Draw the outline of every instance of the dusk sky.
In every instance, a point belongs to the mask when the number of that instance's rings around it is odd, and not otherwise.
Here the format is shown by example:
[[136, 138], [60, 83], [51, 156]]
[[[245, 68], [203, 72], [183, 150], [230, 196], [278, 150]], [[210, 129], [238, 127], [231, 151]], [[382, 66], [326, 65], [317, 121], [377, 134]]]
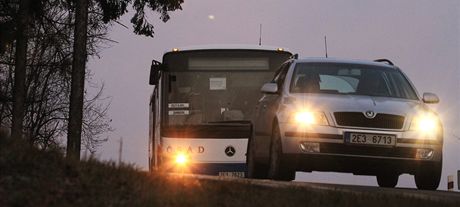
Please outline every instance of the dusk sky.
[[[436, 93], [442, 102], [434, 106], [441, 116], [444, 124], [444, 166], [440, 189], [446, 189], [447, 175], [454, 175], [460, 168], [460, 130], [458, 126], [460, 118], [460, 1], [454, 0], [326, 0], [200, 0], [183, 3], [183, 10], [171, 13], [171, 19], [166, 24], [160, 21], [157, 14], [151, 12], [150, 19], [155, 27], [155, 38], [149, 38], [135, 35], [129, 22], [132, 12], [124, 16], [121, 20], [129, 29], [115, 24], [110, 33], [110, 38], [120, 43], [112, 43], [100, 53], [101, 58], [90, 58], [88, 67], [95, 75], [93, 81], [105, 83], [104, 95], [113, 97], [109, 113], [115, 131], [108, 134], [110, 140], [97, 150], [97, 157], [106, 160], [118, 160], [118, 140], [123, 137], [123, 160], [143, 168], [147, 170], [148, 116], [148, 101], [153, 88], [148, 84], [149, 68], [152, 59], [160, 60], [164, 52], [176, 47], [207, 44], [257, 44], [259, 40], [259, 24], [262, 24], [262, 44], [287, 48], [301, 57], [313, 57], [324, 56], [324, 36], [327, 36], [329, 57], [371, 60], [381, 58], [389, 58], [404, 71], [415, 85], [419, 93], [428, 92]], [[297, 179], [302, 181], [367, 185], [377, 185], [375, 178], [370, 176], [354, 176], [350, 174], [326, 173], [297, 173]], [[415, 187], [413, 176], [402, 175], [398, 187]]]

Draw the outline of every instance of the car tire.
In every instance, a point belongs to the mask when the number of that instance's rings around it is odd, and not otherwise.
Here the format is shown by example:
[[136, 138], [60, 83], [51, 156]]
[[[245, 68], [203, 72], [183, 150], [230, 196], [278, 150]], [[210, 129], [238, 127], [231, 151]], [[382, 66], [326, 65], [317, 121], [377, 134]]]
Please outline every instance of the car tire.
[[270, 147], [270, 164], [268, 172], [268, 176], [270, 179], [277, 180], [290, 181], [295, 179], [295, 170], [289, 165], [288, 161], [285, 156], [282, 152], [282, 148], [281, 137], [279, 127], [276, 123], [272, 130], [271, 142]]
[[399, 174], [395, 173], [382, 173], [384, 174], [379, 174], [376, 176], [377, 182], [380, 188], [381, 187], [392, 188], [396, 187], [397, 184], [399, 179]]
[[262, 163], [255, 158], [255, 153], [257, 146], [255, 145], [254, 134], [253, 135], [248, 141], [247, 154], [246, 160], [247, 166], [247, 173], [246, 177], [248, 178], [263, 179], [267, 179], [268, 173], [268, 167], [267, 165]]
[[423, 190], [435, 190], [439, 187], [440, 179], [441, 181], [442, 166], [442, 162], [437, 163], [421, 165], [417, 171], [414, 176], [416, 185], [417, 188]]

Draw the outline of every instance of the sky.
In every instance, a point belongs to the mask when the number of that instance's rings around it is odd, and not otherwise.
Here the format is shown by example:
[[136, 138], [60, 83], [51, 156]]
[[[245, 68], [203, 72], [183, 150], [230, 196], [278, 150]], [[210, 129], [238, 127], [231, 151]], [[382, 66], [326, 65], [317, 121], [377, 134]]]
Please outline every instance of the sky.
[[[437, 110], [445, 126], [444, 159], [443, 175], [440, 189], [446, 189], [447, 175], [455, 175], [460, 168], [460, 130], [457, 124], [460, 120], [460, 2], [456, 0], [388, 0], [382, 1], [370, 0], [201, 0], [199, 1], [187, 1], [182, 5], [183, 10], [171, 13], [171, 19], [166, 23], [160, 22], [158, 14], [150, 11], [149, 16], [155, 27], [155, 37], [151, 38], [135, 35], [129, 22], [132, 11], [119, 20], [129, 28], [114, 24], [108, 36], [117, 42], [102, 50], [98, 58], [89, 58], [88, 67], [94, 74], [93, 81], [105, 84], [104, 94], [112, 99], [109, 114], [115, 131], [107, 134], [110, 140], [97, 149], [96, 156], [104, 160], [118, 160], [119, 139], [123, 138], [123, 161], [135, 164], [141, 168], [147, 169], [148, 119], [148, 105], [153, 86], [148, 85], [149, 69], [152, 59], [160, 60], [164, 52], [177, 47], [207, 44], [257, 44], [259, 40], [259, 25], [262, 24], [262, 44], [287, 48], [301, 57], [324, 57], [324, 36], [327, 36], [328, 52], [329, 57], [371, 60], [382, 58], [389, 58], [407, 74], [421, 95], [424, 92], [433, 92], [440, 97], [441, 102], [433, 107]], [[328, 173], [298, 173], [296, 179], [301, 181], [365, 185], [377, 185], [375, 178], [370, 176], [354, 176], [350, 174]], [[398, 187], [415, 187], [412, 175], [401, 175]]]

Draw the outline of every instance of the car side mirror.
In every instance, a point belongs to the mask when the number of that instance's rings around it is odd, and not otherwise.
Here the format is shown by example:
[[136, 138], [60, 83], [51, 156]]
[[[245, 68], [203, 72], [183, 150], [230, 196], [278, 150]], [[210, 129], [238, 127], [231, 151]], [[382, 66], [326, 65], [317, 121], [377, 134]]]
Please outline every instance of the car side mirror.
[[262, 86], [261, 91], [261, 92], [266, 93], [277, 93], [278, 91], [278, 85], [275, 83], [266, 83]]
[[437, 95], [433, 93], [423, 93], [423, 97], [422, 99], [424, 103], [431, 104], [439, 103], [440, 100], [439, 99]]
[[160, 72], [162, 65], [161, 63], [153, 59], [151, 67], [150, 72], [149, 84], [152, 85], [157, 85], [159, 81], [160, 76]]

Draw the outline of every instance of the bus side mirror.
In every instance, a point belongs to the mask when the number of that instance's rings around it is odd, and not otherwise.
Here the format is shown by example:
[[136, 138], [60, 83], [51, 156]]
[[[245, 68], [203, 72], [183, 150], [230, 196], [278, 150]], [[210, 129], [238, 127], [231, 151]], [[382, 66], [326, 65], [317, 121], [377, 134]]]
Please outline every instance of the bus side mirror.
[[160, 75], [161, 63], [155, 60], [153, 60], [152, 63], [150, 73], [149, 84], [152, 85], [157, 85], [159, 81]]

